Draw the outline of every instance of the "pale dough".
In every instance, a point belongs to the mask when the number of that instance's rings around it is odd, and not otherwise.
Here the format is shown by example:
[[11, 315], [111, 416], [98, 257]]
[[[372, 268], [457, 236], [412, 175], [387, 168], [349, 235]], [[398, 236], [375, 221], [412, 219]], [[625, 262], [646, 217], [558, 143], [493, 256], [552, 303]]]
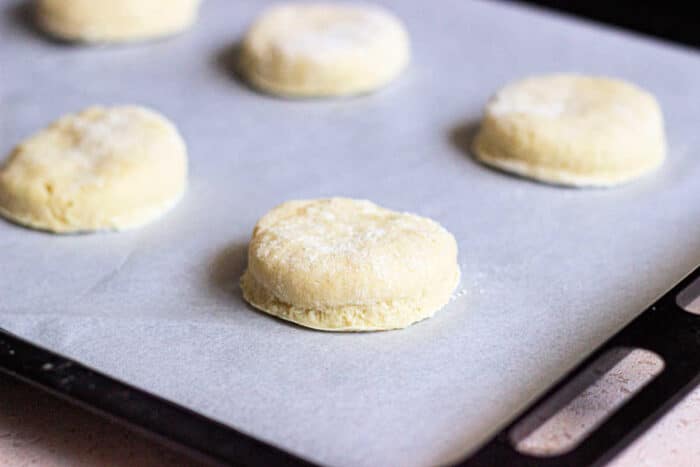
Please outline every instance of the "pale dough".
[[397, 77], [410, 61], [409, 37], [400, 20], [383, 8], [367, 4], [331, 3], [284, 3], [270, 8], [251, 26], [243, 42], [241, 57], [241, 71], [254, 86], [269, 93], [292, 97], [321, 97], [367, 93], [383, 86]]
[[196, 19], [200, 0], [39, 0], [37, 6], [37, 20], [41, 28], [60, 39], [88, 42], [124, 42], [149, 39], [176, 34], [190, 27]]
[[457, 261], [457, 245], [453, 236], [436, 222], [416, 215], [391, 211], [364, 200], [333, 198], [286, 202], [262, 217], [255, 227], [249, 247], [248, 268], [240, 281], [245, 299], [255, 307], [272, 315], [315, 329], [339, 331], [365, 331], [401, 328], [431, 316], [448, 302], [459, 280], [460, 272]]
[[118, 230], [138, 226], [158, 216], [175, 204], [185, 191], [187, 173], [187, 158], [185, 144], [174, 125], [155, 112], [141, 107], [124, 106], [109, 108], [92, 107], [76, 114], [66, 115], [17, 146], [0, 169], [0, 215], [28, 227], [59, 233], [83, 232], [102, 230]]
[[666, 149], [662, 113], [654, 96], [632, 84], [615, 79], [567, 74], [556, 74], [529, 78], [508, 85], [498, 92], [487, 105], [483, 121], [473, 146], [476, 157], [487, 164], [503, 170], [549, 183], [576, 186], [610, 186], [628, 182], [657, 168], [664, 161]]

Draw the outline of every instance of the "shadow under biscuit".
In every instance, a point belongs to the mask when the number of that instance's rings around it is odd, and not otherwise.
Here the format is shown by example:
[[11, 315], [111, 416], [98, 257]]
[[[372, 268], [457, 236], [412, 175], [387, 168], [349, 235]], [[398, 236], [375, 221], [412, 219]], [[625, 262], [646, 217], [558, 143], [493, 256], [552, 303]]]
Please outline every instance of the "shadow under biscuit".
[[448, 137], [451, 144], [456, 149], [464, 156], [468, 157], [476, 166], [487, 169], [492, 173], [512, 175], [482, 162], [476, 155], [473, 148], [474, 142], [480, 128], [480, 119], [469, 120], [450, 129], [448, 133]]
[[451, 144], [459, 151], [476, 161], [478, 160], [474, 156], [472, 149], [473, 142], [478, 132], [480, 125], [480, 120], [471, 120], [456, 126], [449, 130], [448, 136]]
[[266, 93], [251, 85], [244, 75], [241, 64], [242, 45], [242, 41], [237, 41], [216, 51], [212, 61], [214, 66], [217, 71], [238, 84], [243, 88], [258, 95], [270, 98], [270, 94]]
[[215, 255], [210, 264], [209, 277], [210, 284], [215, 294], [223, 299], [231, 301], [237, 300], [241, 303], [249, 310], [264, 318], [284, 326], [287, 326], [301, 330], [312, 331], [317, 331], [300, 325], [295, 323], [264, 312], [254, 307], [244, 299], [240, 284], [240, 280], [247, 267], [247, 261], [248, 243], [244, 243], [236, 242], [225, 248]]
[[4, 13], [9, 23], [18, 25], [26, 31], [36, 34], [40, 32], [34, 20], [35, 2], [33, 1], [19, 1], [9, 5], [5, 9]]
[[44, 31], [39, 25], [36, 18], [36, 6], [37, 2], [34, 0], [23, 0], [8, 6], [3, 14], [7, 17], [9, 23], [17, 25], [24, 31], [30, 35], [60, 46], [70, 46], [73, 42], [56, 37]]
[[217, 295], [225, 297], [234, 298], [243, 301], [242, 292], [239, 285], [241, 276], [245, 270], [247, 263], [247, 259], [248, 243], [236, 242], [225, 248], [215, 255], [209, 266], [209, 280], [212, 287]]

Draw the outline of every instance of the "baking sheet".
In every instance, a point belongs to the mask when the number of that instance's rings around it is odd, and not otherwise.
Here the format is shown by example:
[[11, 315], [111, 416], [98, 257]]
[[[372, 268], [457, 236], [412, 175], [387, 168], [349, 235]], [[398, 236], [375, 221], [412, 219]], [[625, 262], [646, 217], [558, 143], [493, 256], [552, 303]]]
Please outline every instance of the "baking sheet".
[[[206, 0], [196, 29], [175, 39], [125, 47], [79, 47], [51, 42], [30, 28], [20, 1], [0, 0], [0, 154], [60, 115], [93, 104], [135, 103], [155, 107], [177, 122], [190, 149], [190, 187], [181, 204], [161, 220], [135, 232], [58, 237], [0, 222], [0, 327], [317, 462], [336, 465], [431, 465], [455, 460], [468, 452], [570, 367], [700, 262], [700, 133], [700, 58], [692, 51], [505, 4], [457, 0], [384, 2], [405, 20], [413, 40], [414, 61], [402, 79], [373, 96], [323, 101], [284, 101], [257, 94], [235, 80], [229, 67], [231, 52], [249, 22], [268, 1]], [[456, 235], [463, 278], [456, 298], [434, 318], [397, 333], [335, 334], [306, 330], [258, 313], [243, 303], [236, 283], [245, 265], [246, 244], [256, 219], [283, 200], [334, 195], [368, 198], [384, 206], [435, 218]], [[545, 186], [497, 173], [475, 163], [464, 150], [486, 100], [500, 85], [526, 74], [571, 71], [620, 76], [655, 92], [665, 112], [670, 151], [667, 163], [654, 175], [620, 189], [583, 191]]]

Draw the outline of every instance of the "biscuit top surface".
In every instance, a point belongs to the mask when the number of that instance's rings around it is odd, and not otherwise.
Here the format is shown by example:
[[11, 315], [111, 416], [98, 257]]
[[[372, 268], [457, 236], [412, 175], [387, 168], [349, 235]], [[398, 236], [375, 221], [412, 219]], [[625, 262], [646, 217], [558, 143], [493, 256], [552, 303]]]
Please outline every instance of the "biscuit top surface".
[[361, 4], [300, 3], [302, 4], [284, 4], [268, 9], [252, 27], [248, 36], [249, 46], [258, 50], [271, 50], [289, 57], [302, 57], [320, 62], [337, 60], [339, 56], [362, 53], [366, 49], [382, 42], [384, 38], [402, 30], [401, 25], [392, 14], [377, 6]]
[[422, 293], [435, 280], [455, 276], [457, 243], [449, 232], [432, 220], [411, 214], [395, 212], [378, 206], [368, 201], [339, 198], [330, 199], [287, 202], [269, 212], [256, 224], [249, 252], [249, 266], [256, 279], [277, 292], [278, 296], [296, 303], [361, 303], [396, 298], [403, 298]]
[[110, 108], [92, 107], [75, 114], [71, 114], [61, 118], [46, 128], [19, 145], [6, 164], [5, 170], [27, 170], [33, 173], [44, 172], [48, 174], [68, 176], [73, 179], [80, 178], [97, 177], [114, 169], [126, 170], [133, 164], [143, 164], [147, 158], [171, 157], [171, 153], [147, 149], [161, 145], [161, 137], [169, 138], [175, 136], [179, 143], [179, 138], [175, 129], [159, 115], [147, 109], [134, 106], [123, 106]]
[[639, 111], [650, 111], [656, 107], [655, 99], [647, 92], [629, 83], [611, 78], [582, 76], [571, 74], [555, 74], [543, 76], [527, 78], [508, 85], [498, 92], [489, 103], [486, 111], [495, 117], [504, 117], [512, 115], [524, 115], [546, 119], [576, 118], [580, 120], [611, 117], [623, 120], [637, 120]]

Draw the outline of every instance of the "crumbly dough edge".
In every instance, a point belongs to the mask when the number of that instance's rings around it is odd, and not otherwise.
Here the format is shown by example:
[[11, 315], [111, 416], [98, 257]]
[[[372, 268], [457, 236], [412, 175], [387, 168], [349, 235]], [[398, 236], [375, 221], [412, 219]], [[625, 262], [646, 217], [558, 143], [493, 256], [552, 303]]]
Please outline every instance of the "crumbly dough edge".
[[38, 9], [34, 15], [34, 20], [41, 31], [60, 41], [70, 42], [82, 44], [125, 44], [170, 38], [184, 33], [191, 28], [197, 20], [196, 14], [183, 23], [159, 30], [149, 32], [130, 35], [124, 35], [114, 34], [102, 37], [87, 37], [80, 32], [76, 32], [69, 27], [64, 27], [60, 21], [55, 21], [49, 16], [44, 14]]
[[307, 99], [340, 98], [367, 95], [378, 91], [388, 86], [402, 75], [410, 63], [410, 53], [396, 69], [382, 80], [345, 84], [335, 87], [331, 86], [317, 87], [317, 83], [312, 83], [306, 87], [298, 84], [286, 84], [270, 79], [255, 71], [256, 65], [255, 60], [247, 56], [248, 52], [241, 51], [241, 57], [236, 65], [238, 75], [254, 89], [265, 94], [290, 99], [296, 99], [300, 100]]
[[601, 173], [593, 175], [583, 174], [559, 168], [548, 167], [526, 162], [524, 160], [502, 157], [493, 154], [486, 150], [479, 142], [478, 135], [472, 147], [472, 151], [476, 159], [485, 164], [501, 171], [553, 185], [583, 188], [589, 187], [594, 188], [610, 188], [630, 182], [653, 171], [663, 164], [663, 157], [650, 164], [614, 173]]
[[[240, 284], [244, 299], [253, 307], [275, 317], [309, 328], [321, 331], [341, 331], [362, 332], [401, 329], [431, 317], [438, 311], [448, 304], [460, 280], [461, 273], [458, 267], [457, 272], [449, 294], [443, 297], [436, 297], [429, 299], [417, 300], [405, 299], [368, 305], [351, 305], [324, 310], [318, 310], [299, 308], [281, 301], [257, 282], [249, 270], [245, 271], [240, 280]], [[323, 322], [336, 323], [324, 326]], [[363, 320], [368, 324], [361, 324]]]
[[180, 193], [175, 197], [159, 205], [149, 207], [142, 210], [143, 211], [126, 222], [116, 223], [109, 227], [81, 228], [59, 228], [50, 225], [45, 222], [32, 220], [32, 215], [18, 215], [0, 205], [0, 216], [10, 222], [23, 227], [43, 232], [61, 235], [69, 235], [86, 234], [104, 232], [114, 232], [132, 230], [146, 225], [156, 220], [175, 208], [183, 198], [187, 187], [185, 185]]

